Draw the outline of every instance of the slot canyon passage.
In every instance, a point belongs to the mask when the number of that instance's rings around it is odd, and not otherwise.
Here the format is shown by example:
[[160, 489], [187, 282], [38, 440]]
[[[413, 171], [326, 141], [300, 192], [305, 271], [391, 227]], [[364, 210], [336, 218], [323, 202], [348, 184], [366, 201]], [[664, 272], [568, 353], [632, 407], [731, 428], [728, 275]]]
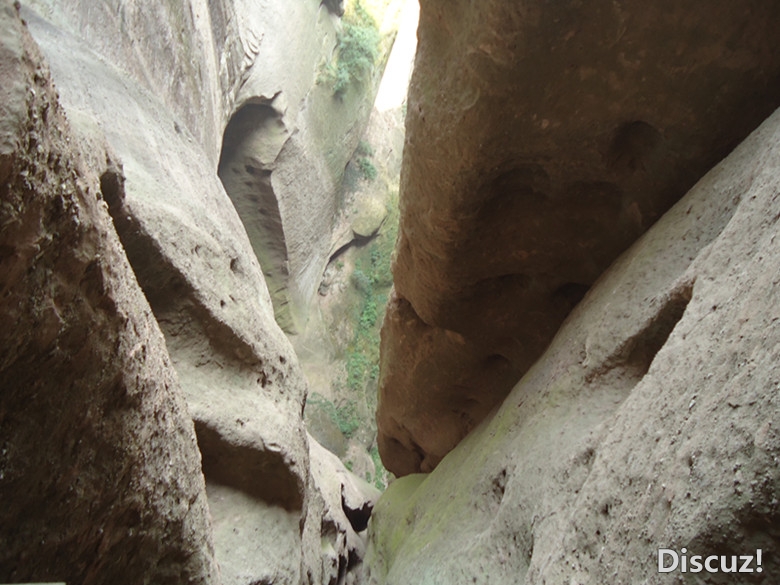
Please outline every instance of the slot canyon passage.
[[309, 0], [0, 0], [0, 583], [273, 585], [660, 584], [780, 583], [780, 68], [780, 3], [610, 0]]

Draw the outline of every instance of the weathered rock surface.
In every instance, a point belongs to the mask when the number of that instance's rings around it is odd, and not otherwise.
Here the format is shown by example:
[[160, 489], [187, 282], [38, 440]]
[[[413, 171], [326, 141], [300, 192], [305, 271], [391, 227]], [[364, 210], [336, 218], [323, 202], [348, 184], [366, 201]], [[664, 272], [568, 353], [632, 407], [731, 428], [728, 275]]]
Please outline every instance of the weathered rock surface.
[[220, 176], [241, 217], [267, 279], [277, 319], [287, 331], [295, 332], [306, 319], [306, 309], [318, 286], [325, 266], [340, 203], [338, 183], [370, 113], [372, 92], [362, 88], [350, 92], [343, 100], [335, 99], [331, 88], [317, 81], [335, 48], [340, 4], [310, 0], [291, 2], [240, 0], [193, 0], [169, 5], [145, 0], [139, 2], [74, 0], [63, 3], [44, 0], [25, 2], [59, 28], [85, 40], [91, 49], [165, 104], [175, 127], [189, 131], [214, 165], [220, 161]]
[[272, 298], [277, 321], [287, 333], [299, 333], [308, 319], [307, 311], [318, 288], [328, 259], [342, 201], [340, 186], [345, 168], [367, 123], [378, 77], [363, 84], [353, 84], [343, 96], [335, 97], [332, 86], [320, 80], [335, 50], [338, 25], [332, 6], [313, 0], [302, 2], [268, 2], [264, 10], [248, 9], [245, 13], [254, 15], [246, 26], [258, 40], [253, 65], [247, 72], [236, 98], [236, 111], [225, 131], [219, 174], [242, 219], [264, 272]]
[[58, 29], [85, 40], [90, 48], [104, 60], [120, 70], [124, 76], [153, 94], [164, 103], [178, 127], [189, 130], [214, 163], [218, 160], [224, 126], [231, 113], [235, 93], [229, 90], [238, 83], [253, 61], [252, 38], [248, 31], [240, 30], [242, 0], [193, 0], [165, 3], [145, 1], [109, 0], [97, 3], [90, 0], [27, 0], [21, 4], [34, 10]]
[[379, 496], [379, 490], [348, 471], [337, 457], [317, 443], [313, 438], [309, 437], [311, 467], [313, 480], [322, 499], [322, 534], [331, 538], [323, 541], [324, 562], [322, 583], [356, 583], [364, 568], [361, 563], [365, 552], [365, 541], [361, 533], [365, 530], [368, 519]]
[[[49, 61], [67, 113], [85, 144], [124, 249], [162, 332], [195, 425], [214, 530], [214, 545], [223, 583], [321, 583], [333, 560], [325, 544], [338, 556], [346, 555], [346, 537], [341, 528], [323, 533], [323, 500], [310, 472], [308, 442], [301, 415], [307, 387], [291, 345], [275, 321], [271, 298], [247, 234], [217, 175], [219, 141], [228, 114], [249, 86], [257, 51], [240, 52], [240, 68], [235, 61], [235, 47], [244, 47], [251, 30], [242, 27], [257, 11], [243, 12], [244, 3], [204, 3], [193, 1], [171, 9], [146, 1], [97, 7], [94, 22], [87, 24], [94, 5], [76, 0], [71, 3], [35, 3], [47, 19], [28, 9], [23, 13]], [[166, 68], [176, 72], [165, 86], [158, 76]], [[205, 119], [187, 117], [202, 109]], [[187, 65], [182, 70], [179, 56], [187, 54]], [[184, 88], [192, 86], [203, 88], [191, 95]], [[188, 475], [187, 469], [179, 468], [171, 473]], [[280, 45], [268, 34], [262, 40]], [[215, 63], [220, 63], [218, 76], [213, 77]], [[115, 36], [117, 47], [106, 47]]]
[[[237, 109], [225, 131], [219, 173], [225, 187], [241, 217], [265, 274], [279, 324], [289, 332], [296, 332], [304, 320], [304, 309], [315, 292], [327, 258], [334, 218], [338, 209], [337, 182], [356, 143], [361, 119], [366, 118], [366, 103], [359, 117], [334, 98], [330, 88], [317, 85], [317, 77], [335, 47], [335, 16], [320, 2], [309, 1], [301, 3], [268, 3], [264, 11], [250, 10], [254, 16], [249, 29], [257, 39], [255, 65], [249, 69], [237, 97]], [[353, 126], [354, 139], [345, 143], [340, 138]], [[296, 67], [291, 69], [289, 55], [295, 55]]]
[[402, 218], [395, 274], [396, 297], [389, 309], [384, 328], [382, 378], [378, 419], [382, 460], [398, 475], [431, 468], [500, 401], [546, 347], [566, 315], [608, 265], [702, 175], [778, 105], [780, 93], [780, 49], [774, 33], [780, 23], [780, 4], [770, 0], [756, 0], [739, 6], [704, 2], [521, 2], [495, 0], [478, 4], [461, 1], [427, 0], [422, 3], [418, 52], [410, 91], [401, 193]]
[[102, 197], [99, 175], [87, 143], [79, 141], [66, 121], [41, 56], [10, 2], [0, 2], [0, 346], [0, 581], [66, 581], [70, 583], [218, 583], [204, 483], [193, 425], [161, 332], [127, 260]]
[[[604, 274], [569, 317], [546, 352], [517, 385], [496, 412], [447, 455], [430, 475], [415, 474], [395, 481], [381, 498], [372, 516], [367, 562], [371, 583], [459, 584], [464, 583], [774, 583], [780, 567], [780, 285], [777, 268], [780, 262], [780, 110], [702, 180]], [[657, 572], [658, 548], [686, 549], [690, 555], [729, 555], [751, 555], [763, 550], [763, 572], [748, 574]]]

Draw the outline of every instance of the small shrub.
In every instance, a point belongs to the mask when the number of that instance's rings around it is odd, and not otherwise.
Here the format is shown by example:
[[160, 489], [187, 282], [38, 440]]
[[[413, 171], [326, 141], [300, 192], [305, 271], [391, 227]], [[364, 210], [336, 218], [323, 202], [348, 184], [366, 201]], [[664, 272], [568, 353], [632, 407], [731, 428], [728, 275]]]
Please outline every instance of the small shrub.
[[341, 406], [337, 406], [330, 400], [316, 392], [312, 392], [308, 397], [307, 404], [319, 407], [327, 414], [343, 435], [347, 438], [351, 438], [359, 427], [359, 420], [356, 403], [351, 400]]
[[351, 390], [356, 391], [362, 390], [364, 383], [365, 373], [370, 364], [365, 355], [361, 351], [354, 350], [347, 353], [347, 385]]
[[376, 301], [374, 298], [369, 298], [365, 300], [359, 321], [359, 329], [366, 333], [376, 324], [378, 317], [378, 309]]
[[351, 193], [356, 191], [359, 187], [362, 176], [360, 170], [354, 162], [350, 161], [346, 166], [342, 182], [344, 193]]
[[376, 23], [358, 1], [355, 5], [354, 13], [346, 14], [343, 23], [343, 28], [338, 37], [336, 63], [327, 67], [325, 76], [333, 85], [334, 96], [341, 97], [352, 83], [365, 78], [372, 70], [379, 53], [380, 36]]
[[364, 179], [370, 182], [376, 179], [378, 173], [376, 167], [368, 157], [363, 156], [357, 159], [357, 163], [361, 173]]
[[375, 467], [375, 473], [374, 475], [375, 479], [374, 484], [376, 488], [383, 491], [386, 487], [386, 480], [388, 472], [383, 465], [379, 454], [377, 445], [375, 443], [369, 451], [371, 457]]
[[360, 156], [367, 157], [371, 157], [375, 154], [373, 148], [370, 143], [365, 140], [360, 140], [357, 147], [355, 152]]
[[336, 412], [336, 423], [343, 435], [347, 438], [351, 438], [358, 429], [360, 425], [356, 405], [354, 401], [350, 400], [343, 406], [337, 407]]
[[372, 282], [370, 276], [365, 273], [361, 268], [355, 268], [352, 275], [352, 281], [355, 287], [363, 296], [370, 295], [372, 292]]

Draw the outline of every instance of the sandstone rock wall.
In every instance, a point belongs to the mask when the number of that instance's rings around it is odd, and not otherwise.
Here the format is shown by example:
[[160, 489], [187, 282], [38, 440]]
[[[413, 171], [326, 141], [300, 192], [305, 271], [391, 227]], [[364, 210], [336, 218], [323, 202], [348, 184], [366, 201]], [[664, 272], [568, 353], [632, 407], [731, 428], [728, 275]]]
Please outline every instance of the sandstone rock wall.
[[[209, 72], [209, 63], [245, 37], [231, 35], [241, 22], [237, 5], [210, 4], [209, 38], [228, 40], [200, 43], [198, 34], [205, 34], [199, 4], [163, 5], [145, 11], [139, 3], [98, 6], [76, 2], [37, 6], [46, 17], [26, 7], [23, 14], [49, 62], [66, 113], [89, 157], [90, 170], [99, 179], [93, 196], [102, 196], [133, 270], [153, 311], [145, 319], [163, 331], [155, 356], [167, 364], [169, 376], [179, 380], [186, 400], [168, 408], [141, 400], [139, 408], [183, 418], [192, 440], [191, 416], [195, 424], [213, 529], [207, 525], [199, 532], [177, 520], [181, 504], [177, 491], [170, 488], [157, 508], [144, 509], [122, 520], [130, 532], [171, 519], [171, 526], [157, 536], [172, 542], [155, 542], [152, 534], [145, 546], [193, 548], [201, 538], [205, 552], [175, 558], [197, 582], [250, 583], [330, 583], [335, 555], [337, 577], [345, 579], [348, 558], [352, 569], [360, 564], [354, 537], [347, 538], [348, 525], [326, 522], [330, 510], [341, 505], [326, 498], [310, 473], [309, 448], [301, 413], [307, 387], [292, 347], [276, 323], [271, 298], [248, 236], [216, 173], [219, 143], [212, 140], [211, 118], [221, 136], [221, 108], [233, 107], [238, 91], [208, 81], [200, 88], [208, 97], [176, 93], [192, 81], [193, 73], [181, 72], [176, 56], [186, 54], [193, 71]], [[189, 460], [169, 459], [162, 475], [147, 474], [160, 483], [170, 477], [183, 484], [196, 520], [205, 510], [203, 479], [192, 443]], [[127, 543], [104, 540], [132, 563], [145, 554], [153, 564], [156, 557]], [[114, 455], [118, 466], [133, 466], [135, 453], [107, 451], [90, 463], [98, 468]], [[104, 548], [96, 547], [83, 555], [93, 563], [111, 562]], [[136, 486], [122, 474], [112, 480], [120, 495]], [[61, 244], [70, 254], [85, 254], [76, 241]], [[175, 530], [193, 531], [195, 544], [176, 536]], [[162, 83], [159, 76], [166, 67], [172, 70], [171, 86]], [[90, 519], [112, 518], [103, 508], [94, 510]], [[142, 562], [126, 582], [141, 582]], [[251, 69], [255, 55], [242, 62], [242, 75]], [[141, 363], [139, 376], [156, 376]], [[190, 124], [185, 113], [204, 113]], [[42, 570], [60, 566], [42, 559]], [[105, 442], [120, 442], [123, 435], [106, 437]], [[155, 441], [142, 435], [137, 440], [153, 446]], [[187, 567], [198, 562], [203, 566], [200, 573]], [[221, 569], [221, 577], [215, 574], [213, 555]], [[112, 501], [113, 491], [105, 492], [106, 503]], [[45, 497], [33, 492], [31, 501]], [[74, 420], [65, 415], [63, 426]], [[159, 571], [168, 571], [164, 560]]]
[[[704, 178], [602, 276], [567, 320], [546, 352], [515, 387], [497, 411], [447, 455], [433, 473], [409, 475], [394, 482], [380, 499], [371, 522], [368, 554], [369, 584], [525, 583], [774, 583], [780, 567], [780, 430], [780, 350], [778, 266], [780, 262], [780, 110]], [[762, 573], [658, 572], [657, 549], [686, 550], [691, 555], [726, 555], [730, 567], [733, 555], [753, 555], [762, 548]]]
[[478, 4], [463, 1], [425, 0], [421, 4], [418, 52], [410, 91], [401, 190], [401, 226], [394, 273], [396, 290], [384, 323], [382, 375], [378, 416], [381, 455], [388, 468], [400, 475], [433, 468], [506, 394], [543, 351], [567, 314], [609, 264], [699, 178], [765, 118], [780, 102], [780, 51], [774, 32], [780, 22], [780, 4], [758, 0], [739, 6], [690, 0], [683, 2], [522, 2], [495, 0]]
[[69, 128], [41, 55], [9, 1], [0, 3], [0, 273], [0, 578], [3, 582], [64, 581], [75, 583], [219, 583], [206, 496], [194, 431], [178, 378], [166, 350], [164, 338], [137, 282], [111, 222], [90, 146]]
[[112, 0], [108, 2], [32, 0], [26, 4], [59, 28], [85, 40], [97, 54], [164, 103], [176, 127], [189, 132], [215, 165], [220, 160], [220, 176], [245, 226], [269, 284], [277, 319], [288, 332], [295, 332], [306, 321], [306, 310], [320, 282], [331, 246], [332, 232], [340, 204], [338, 187], [345, 167], [368, 120], [374, 91], [371, 83], [347, 94], [343, 99], [334, 98], [332, 88], [318, 81], [335, 51], [339, 12], [316, 0], [294, 2], [235, 0], [171, 2]]
[[190, 131], [212, 160], [218, 160], [223, 129], [231, 111], [235, 90], [244, 70], [252, 63], [252, 53], [242, 35], [236, 13], [236, 3], [230, 0], [198, 0], [154, 2], [147, 0], [111, 0], [96, 2], [89, 0], [30, 0], [23, 3], [59, 29], [82, 38], [103, 59], [123, 72], [124, 76], [156, 95], [169, 109], [177, 125]]
[[255, 40], [253, 64], [247, 71], [237, 95], [235, 113], [225, 131], [219, 174], [244, 223], [268, 282], [278, 322], [287, 332], [296, 332], [305, 320], [305, 308], [316, 290], [327, 258], [334, 221], [338, 209], [337, 182], [357, 140], [343, 142], [342, 138], [352, 126], [365, 121], [366, 107], [357, 117], [332, 95], [332, 89], [316, 84], [335, 47], [335, 16], [319, 2], [309, 1], [300, 3], [266, 3], [263, 10], [248, 6], [239, 12], [245, 22], [244, 27]]
[[[219, 174], [246, 227], [269, 286], [277, 320], [287, 333], [299, 333], [308, 321], [308, 309], [318, 288], [333, 245], [337, 217], [343, 206], [340, 187], [345, 168], [367, 124], [382, 65], [360, 83], [353, 83], [343, 94], [335, 95], [332, 85], [324, 81], [326, 68], [335, 58], [337, 31], [342, 28], [335, 14], [321, 2], [311, 0], [304, 2], [266, 2], [261, 8], [251, 1], [238, 10], [247, 44], [252, 52], [252, 65], [246, 70], [236, 95], [234, 113], [225, 131]], [[392, 40], [392, 25], [376, 24]], [[387, 9], [388, 21], [393, 22], [398, 6]]]

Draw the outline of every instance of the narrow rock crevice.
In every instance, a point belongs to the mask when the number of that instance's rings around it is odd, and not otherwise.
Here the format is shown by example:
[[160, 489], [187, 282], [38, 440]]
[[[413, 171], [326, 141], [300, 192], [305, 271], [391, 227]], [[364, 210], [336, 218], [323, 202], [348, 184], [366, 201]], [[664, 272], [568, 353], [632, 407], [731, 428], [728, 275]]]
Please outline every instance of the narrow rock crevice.
[[360, 507], [351, 506], [347, 501], [344, 492], [344, 487], [342, 484], [341, 491], [341, 502], [342, 508], [353, 529], [359, 533], [366, 529], [373, 509], [373, 504], [369, 501], [363, 501]]

